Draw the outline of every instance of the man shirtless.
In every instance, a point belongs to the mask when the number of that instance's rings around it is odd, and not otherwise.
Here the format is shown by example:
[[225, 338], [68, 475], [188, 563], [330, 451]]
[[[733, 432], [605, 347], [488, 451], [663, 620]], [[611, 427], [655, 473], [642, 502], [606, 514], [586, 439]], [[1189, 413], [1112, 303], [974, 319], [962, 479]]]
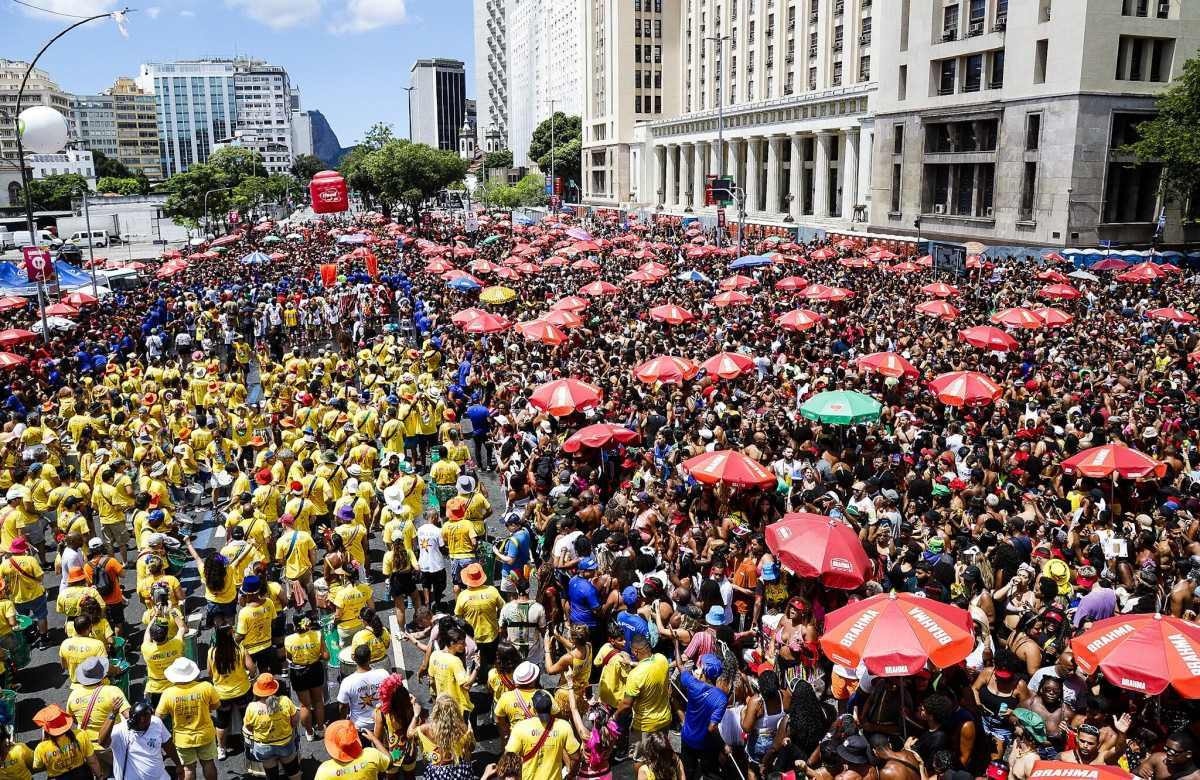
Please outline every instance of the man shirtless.
[[1046, 677], [1042, 681], [1038, 691], [1025, 700], [1021, 705], [1041, 716], [1045, 722], [1046, 732], [1052, 742], [1061, 748], [1065, 740], [1067, 726], [1070, 722], [1073, 711], [1064, 703], [1062, 681], [1055, 677]]
[[1076, 731], [1076, 749], [1061, 753], [1058, 760], [1086, 765], [1114, 765], [1120, 756], [1126, 742], [1125, 735], [1132, 722], [1131, 714], [1124, 713], [1118, 718], [1114, 717], [1114, 726], [1119, 739], [1107, 745], [1101, 746], [1100, 729], [1089, 723], [1082, 724]]
[[1200, 780], [1200, 771], [1193, 758], [1193, 739], [1185, 732], [1180, 731], [1173, 734], [1165, 741], [1163, 751], [1153, 753], [1138, 766], [1136, 775], [1147, 780]]

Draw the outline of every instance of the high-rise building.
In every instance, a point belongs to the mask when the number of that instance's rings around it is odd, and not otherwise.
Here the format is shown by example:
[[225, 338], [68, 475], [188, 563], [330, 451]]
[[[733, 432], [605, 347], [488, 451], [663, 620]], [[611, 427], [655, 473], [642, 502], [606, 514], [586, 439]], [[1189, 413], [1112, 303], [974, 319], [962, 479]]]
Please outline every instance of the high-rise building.
[[[0, 58], [0, 159], [0, 167], [8, 167], [7, 161], [15, 160], [17, 149], [15, 129], [11, 116], [16, 107], [16, 97], [28, 63]], [[71, 139], [77, 136], [71, 109], [71, 96], [62, 90], [56, 82], [43, 70], [36, 68], [30, 73], [21, 102], [21, 110], [37, 105], [47, 105], [57, 110], [67, 118]]]
[[268, 174], [289, 172], [293, 161], [291, 121], [293, 110], [299, 110], [299, 93], [292, 88], [287, 71], [282, 67], [255, 60], [241, 59], [233, 61], [234, 73], [236, 112], [236, 121], [233, 139], [241, 146], [259, 151]]
[[532, 165], [528, 157], [529, 145], [535, 128], [555, 110], [568, 115], [582, 115], [585, 88], [583, 80], [584, 0], [559, 0], [555, 3], [536, 0], [507, 0], [509, 90], [507, 139], [517, 167]]
[[416, 60], [411, 70], [410, 120], [413, 141], [426, 144], [442, 150], [458, 151], [458, 138], [466, 115], [465, 76], [464, 62], [457, 60], [436, 58]]
[[[1122, 148], [1138, 137], [1138, 125], [1155, 114], [1155, 99], [1182, 71], [1185, 61], [1200, 48], [1200, 4], [1176, 0], [935, 0], [933, 4], [894, 0], [879, 4], [879, 29], [886, 32], [878, 58], [879, 74], [871, 226], [886, 233], [915, 233], [918, 218], [922, 235], [975, 239], [987, 244], [1094, 245], [1100, 241], [1149, 242], [1164, 211], [1160, 164], [1140, 164]], [[1195, 240], [1200, 234], [1182, 224], [1179, 204], [1166, 205], [1168, 242]], [[1182, 208], [1200, 215], [1200, 197]]]
[[98, 152], [127, 166], [132, 172], [144, 174], [148, 178], [156, 181], [162, 178], [159, 140], [154, 97], [138, 87], [132, 78], [122, 77], [116, 80], [113, 87], [98, 95], [75, 95], [72, 100], [72, 110], [80, 147]]
[[[117, 159], [118, 145], [116, 113], [112, 95], [99, 95], [73, 95], [70, 103], [79, 146], [93, 152], [99, 152], [111, 159]], [[157, 143], [155, 153], [157, 163]]]
[[586, 202], [615, 205], [641, 199], [638, 187], [641, 154], [635, 138], [635, 124], [677, 115], [680, 109], [681, 30], [680, 25], [681, 0], [584, 0], [583, 90], [582, 133], [582, 192]]
[[293, 111], [291, 119], [292, 135], [292, 151], [295, 156], [314, 154], [312, 117], [308, 111]]
[[508, 137], [508, 84], [506, 0], [474, 0], [474, 28], [475, 92], [478, 105], [477, 128], [477, 147], [486, 148], [489, 129], [498, 131], [503, 139]]

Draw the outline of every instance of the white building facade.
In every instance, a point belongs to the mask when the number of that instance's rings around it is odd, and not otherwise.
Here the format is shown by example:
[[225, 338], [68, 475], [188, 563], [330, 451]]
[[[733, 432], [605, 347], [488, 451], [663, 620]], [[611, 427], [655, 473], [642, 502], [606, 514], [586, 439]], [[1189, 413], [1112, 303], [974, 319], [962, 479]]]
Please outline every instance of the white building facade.
[[538, 0], [506, 0], [508, 25], [507, 44], [508, 86], [508, 146], [512, 151], [516, 168], [536, 164], [528, 156], [529, 144], [536, 126], [556, 111], [571, 116], [582, 115], [585, 92], [583, 77], [583, 48], [585, 36], [584, 0], [557, 0], [553, 2]]
[[1165, 207], [1168, 225], [1164, 239], [1173, 243], [1195, 238], [1181, 224], [1184, 211], [1200, 212], [1200, 204], [1166, 203], [1160, 192], [1161, 165], [1137, 165], [1121, 148], [1137, 138], [1137, 125], [1155, 114], [1155, 97], [1175, 79], [1200, 45], [1200, 4], [1186, 0], [935, 0], [931, 4], [896, 0], [879, 4], [879, 29], [888, 36], [880, 51], [871, 224], [879, 232], [915, 234], [918, 219], [922, 235], [978, 240], [986, 244], [1094, 245], [1101, 241], [1147, 243]]
[[294, 159], [291, 125], [293, 106], [298, 109], [298, 96], [292, 88], [288, 74], [284, 68], [255, 60], [235, 60], [234, 65], [234, 78], [236, 118], [233, 136], [242, 146], [260, 152], [268, 174], [288, 173]]
[[96, 177], [93, 156], [91, 151], [70, 150], [60, 153], [26, 153], [26, 164], [34, 179], [43, 179], [53, 175], [76, 174], [82, 176], [87, 180], [89, 188], [94, 191], [96, 187]]
[[508, 138], [508, 116], [509, 84], [508, 71], [506, 0], [474, 0], [474, 33], [475, 81], [474, 88], [477, 104], [477, 119], [476, 123], [477, 147], [487, 149], [487, 133], [492, 129], [503, 138]]
[[410, 79], [411, 92], [409, 96], [409, 118], [412, 140], [417, 143], [423, 143], [438, 149], [458, 152], [458, 135], [466, 118], [465, 74], [464, 62], [457, 60], [437, 58], [417, 60], [412, 67]]

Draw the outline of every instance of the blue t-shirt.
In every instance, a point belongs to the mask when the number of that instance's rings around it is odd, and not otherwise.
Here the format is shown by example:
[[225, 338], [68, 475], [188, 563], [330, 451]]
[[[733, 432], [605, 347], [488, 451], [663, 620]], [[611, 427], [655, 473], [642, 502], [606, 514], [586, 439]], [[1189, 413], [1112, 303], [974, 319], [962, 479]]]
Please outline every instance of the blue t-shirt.
[[567, 589], [567, 596], [570, 608], [569, 613], [570, 621], [590, 627], [595, 627], [598, 623], [594, 613], [601, 605], [598, 591], [591, 581], [577, 575], [570, 579]]
[[617, 614], [614, 621], [623, 628], [626, 647], [632, 647], [632, 637], [636, 634], [643, 634], [649, 641], [650, 637], [648, 624], [646, 620], [638, 614], [622, 611]]
[[711, 749], [722, 741], [719, 733], [709, 734], [709, 724], [719, 724], [723, 718], [727, 707], [728, 695], [716, 687], [697, 678], [689, 670], [683, 670], [679, 679], [687, 700], [687, 705], [684, 719], [681, 729], [681, 742], [692, 749], [701, 750]]
[[512, 564], [501, 562], [501, 577], [507, 577], [515, 570], [521, 569], [530, 561], [530, 535], [528, 530], [521, 528], [505, 541], [503, 549], [504, 554], [514, 559]]
[[465, 416], [471, 421], [475, 434], [484, 434], [488, 432], [490, 427], [490, 410], [486, 405], [480, 404], [473, 404], [466, 409]]

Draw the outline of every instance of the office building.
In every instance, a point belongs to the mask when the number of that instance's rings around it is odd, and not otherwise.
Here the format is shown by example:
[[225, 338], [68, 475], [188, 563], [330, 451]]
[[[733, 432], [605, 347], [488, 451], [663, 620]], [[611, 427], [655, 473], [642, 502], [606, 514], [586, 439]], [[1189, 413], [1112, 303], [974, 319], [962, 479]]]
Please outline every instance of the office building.
[[[28, 63], [0, 58], [0, 117], [5, 117], [0, 124], [0, 166], [8, 165], [17, 157], [17, 149], [15, 127], [11, 117], [16, 108], [17, 94]], [[77, 136], [71, 109], [71, 96], [62, 90], [56, 82], [43, 70], [36, 68], [30, 74], [21, 102], [21, 110], [37, 105], [48, 105], [61, 113], [68, 119], [69, 137], [73, 139]]]
[[[71, 111], [76, 131], [78, 144], [81, 148], [100, 153], [111, 159], [117, 159], [118, 145], [116, 114], [113, 97], [109, 95], [99, 95], [73, 95], [71, 101]], [[155, 153], [157, 159], [157, 142]]]
[[27, 153], [25, 157], [27, 166], [33, 179], [43, 179], [50, 176], [72, 174], [83, 176], [87, 181], [90, 189], [95, 190], [97, 181], [93, 156], [90, 151], [72, 149], [58, 153]]
[[583, 81], [583, 46], [585, 37], [584, 0], [559, 0], [552, 2], [537, 0], [507, 0], [509, 90], [507, 139], [517, 168], [536, 163], [528, 158], [529, 145], [535, 128], [554, 111], [576, 116], [582, 115], [585, 87]]
[[153, 182], [162, 179], [159, 139], [154, 96], [140, 89], [132, 78], [122, 77], [116, 80], [113, 87], [98, 95], [77, 95], [72, 97], [72, 111], [80, 147], [102, 154], [125, 165], [135, 174], [141, 173]]
[[475, 94], [478, 105], [476, 127], [478, 148], [486, 148], [488, 128], [498, 131], [503, 138], [508, 138], [508, 85], [506, 0], [474, 0], [474, 26]]
[[[1159, 164], [1137, 165], [1121, 148], [1137, 138], [1137, 125], [1155, 113], [1155, 97], [1175, 79], [1200, 45], [1200, 4], [1179, 0], [939, 0], [931, 4], [897, 0], [879, 4], [879, 30], [886, 31], [877, 59], [879, 72], [871, 226], [884, 233], [915, 233], [918, 218], [922, 235], [977, 240], [987, 244], [1094, 245], [1100, 241], [1148, 243], [1163, 208]], [[1167, 241], [1186, 240], [1177, 206], [1167, 209]]]
[[287, 71], [282, 67], [255, 60], [241, 59], [233, 61], [236, 119], [233, 136], [242, 146], [260, 152], [268, 174], [289, 172], [293, 161], [291, 120], [293, 112], [299, 110], [299, 94], [292, 88]]
[[186, 170], [192, 164], [205, 162], [218, 142], [234, 135], [236, 115], [236, 94], [233, 62], [228, 60], [199, 60], [143, 64], [137, 81], [138, 87], [155, 95], [161, 166], [166, 177]]
[[681, 0], [584, 0], [584, 28], [583, 63], [584, 81], [582, 121], [582, 189], [585, 202], [614, 205], [642, 201], [644, 195], [639, 191], [641, 150], [634, 134], [636, 124], [678, 115], [681, 108], [679, 84], [682, 65], [679, 52], [682, 41], [680, 22]]
[[458, 152], [458, 137], [466, 116], [465, 75], [464, 62], [457, 60], [435, 58], [417, 60], [412, 67], [410, 78], [410, 120], [413, 141], [426, 144], [439, 149]]
[[306, 111], [293, 111], [291, 118], [292, 151], [295, 157], [314, 154], [313, 129], [312, 115]]

